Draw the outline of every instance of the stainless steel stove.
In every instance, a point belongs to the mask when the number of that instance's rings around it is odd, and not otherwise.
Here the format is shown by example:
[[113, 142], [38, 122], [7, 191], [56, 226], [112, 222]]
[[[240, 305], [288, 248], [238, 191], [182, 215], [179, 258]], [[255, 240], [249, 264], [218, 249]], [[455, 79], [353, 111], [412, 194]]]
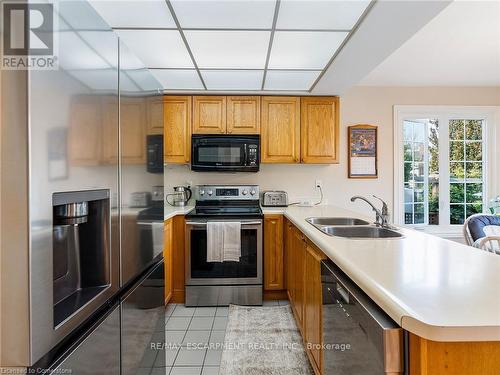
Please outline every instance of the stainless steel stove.
[[[201, 185], [195, 187], [196, 206], [186, 217], [186, 247], [187, 251], [186, 266], [186, 306], [223, 306], [231, 304], [250, 305], [262, 305], [262, 256], [263, 216], [259, 201], [259, 187], [255, 185]], [[241, 221], [241, 256], [238, 262], [229, 261], [223, 262], [207, 262], [207, 224], [211, 221], [225, 222], [230, 221]]]

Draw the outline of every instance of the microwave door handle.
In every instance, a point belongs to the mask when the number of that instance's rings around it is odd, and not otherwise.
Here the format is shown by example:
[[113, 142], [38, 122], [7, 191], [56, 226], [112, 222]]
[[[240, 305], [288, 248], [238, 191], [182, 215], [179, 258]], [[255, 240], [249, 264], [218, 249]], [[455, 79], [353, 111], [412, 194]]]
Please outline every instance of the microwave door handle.
[[249, 165], [247, 164], [248, 160], [248, 144], [245, 143], [244, 146], [244, 160], [243, 162], [245, 166]]

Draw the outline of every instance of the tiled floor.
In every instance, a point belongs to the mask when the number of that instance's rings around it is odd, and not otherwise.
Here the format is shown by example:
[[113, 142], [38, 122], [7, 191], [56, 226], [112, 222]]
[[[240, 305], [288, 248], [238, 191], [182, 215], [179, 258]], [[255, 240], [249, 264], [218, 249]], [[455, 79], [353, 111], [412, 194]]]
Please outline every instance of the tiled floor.
[[[165, 356], [160, 352], [157, 356], [155, 364], [149, 375], [218, 375], [227, 323], [228, 307], [208, 307], [188, 308], [183, 305], [169, 304], [166, 309], [166, 339]], [[263, 306], [271, 306], [286, 305], [289, 301], [266, 301]]]

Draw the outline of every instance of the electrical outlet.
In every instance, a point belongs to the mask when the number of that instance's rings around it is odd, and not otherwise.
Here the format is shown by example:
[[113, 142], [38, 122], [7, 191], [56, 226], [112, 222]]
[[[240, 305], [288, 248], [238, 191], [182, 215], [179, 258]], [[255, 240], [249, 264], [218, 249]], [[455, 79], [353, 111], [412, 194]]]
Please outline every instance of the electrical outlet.
[[322, 185], [322, 180], [315, 180], [315, 186], [316, 188], [320, 188], [324, 187]]

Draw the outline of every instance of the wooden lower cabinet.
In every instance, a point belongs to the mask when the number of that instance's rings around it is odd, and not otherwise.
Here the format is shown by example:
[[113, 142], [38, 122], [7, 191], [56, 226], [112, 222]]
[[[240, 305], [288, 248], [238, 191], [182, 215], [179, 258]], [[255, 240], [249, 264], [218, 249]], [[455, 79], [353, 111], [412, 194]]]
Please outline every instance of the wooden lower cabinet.
[[172, 303], [185, 303], [185, 219], [183, 215], [178, 215], [173, 218], [173, 246], [172, 244], [173, 252], [173, 276], [173, 288]]
[[284, 290], [284, 276], [283, 231], [283, 215], [265, 215], [264, 220], [264, 290]]
[[308, 241], [304, 235], [290, 222], [286, 221], [284, 227], [286, 287], [291, 306], [298, 326], [302, 334], [307, 355], [316, 374], [321, 374], [322, 364], [322, 352], [321, 348], [322, 340], [321, 312], [322, 306], [321, 261], [326, 257], [318, 248]]
[[167, 304], [171, 301], [173, 294], [173, 219], [168, 219], [164, 224], [164, 244], [165, 284], [165, 304]]
[[306, 346], [306, 352], [308, 355], [311, 363], [316, 374], [321, 374], [322, 364], [322, 352], [321, 348], [322, 340], [322, 295], [321, 272], [321, 260], [325, 259], [324, 254], [308, 241], [306, 245], [304, 272], [304, 301], [303, 330], [304, 339]]
[[496, 375], [500, 374], [500, 342], [438, 342], [427, 340], [410, 333], [409, 338], [409, 375], [416, 375]]

